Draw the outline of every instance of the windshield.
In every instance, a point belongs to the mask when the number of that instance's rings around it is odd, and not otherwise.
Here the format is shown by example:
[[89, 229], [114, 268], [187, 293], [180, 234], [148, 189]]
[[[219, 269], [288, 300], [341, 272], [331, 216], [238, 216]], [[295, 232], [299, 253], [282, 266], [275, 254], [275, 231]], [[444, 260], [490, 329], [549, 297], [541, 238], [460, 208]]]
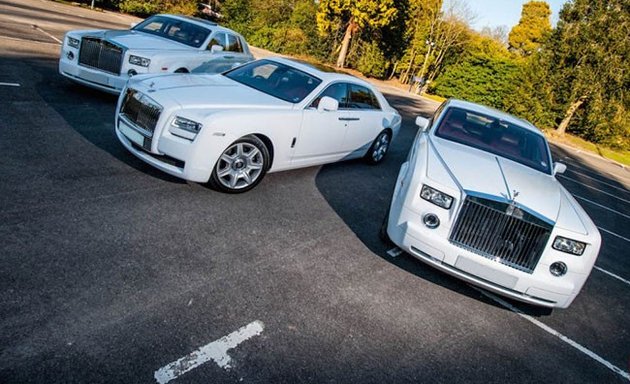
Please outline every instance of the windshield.
[[205, 41], [208, 36], [211, 32], [210, 30], [194, 24], [185, 21], [164, 16], [154, 16], [147, 19], [133, 28], [131, 30], [139, 31], [163, 37], [192, 47], [199, 48]]
[[542, 135], [520, 126], [494, 117], [459, 108], [452, 107], [447, 109], [435, 133], [439, 137], [498, 155], [517, 162], [545, 173], [551, 174], [550, 165], [550, 158], [545, 140]]
[[283, 64], [268, 60], [260, 60], [243, 65], [225, 73], [224, 76], [245, 85], [277, 98], [293, 103], [299, 103], [317, 87], [321, 82], [321, 80], [295, 68]]

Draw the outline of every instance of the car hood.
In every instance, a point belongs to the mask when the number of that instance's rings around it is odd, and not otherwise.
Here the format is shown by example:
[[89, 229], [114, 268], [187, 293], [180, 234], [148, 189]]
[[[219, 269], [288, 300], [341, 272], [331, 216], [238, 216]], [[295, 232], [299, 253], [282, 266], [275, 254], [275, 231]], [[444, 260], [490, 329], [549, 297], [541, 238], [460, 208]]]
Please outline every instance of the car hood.
[[493, 154], [439, 138], [434, 138], [430, 147], [433, 152], [429, 158], [429, 166], [427, 170], [427, 177], [437, 180], [445, 174], [449, 175], [458, 187], [469, 193], [487, 195], [513, 201], [518, 205], [555, 223], [562, 216], [564, 222], [571, 223], [572, 228], [566, 228], [579, 232], [586, 232], [583, 224], [567, 198], [560, 183], [552, 176], [538, 171], [518, 163]]
[[128, 49], [137, 51], [140, 50], [146, 51], [155, 50], [189, 50], [194, 48], [160, 37], [141, 32], [130, 30], [109, 30], [105, 31], [90, 32], [84, 36], [97, 37], [106, 40]]
[[198, 74], [164, 74], [160, 75], [144, 75], [133, 77], [128, 84], [132, 87], [146, 94], [162, 105], [162, 100], [175, 102], [183, 108], [191, 109], [195, 108], [248, 109], [260, 108], [273, 109], [292, 109], [292, 104], [236, 82], [222, 75]]

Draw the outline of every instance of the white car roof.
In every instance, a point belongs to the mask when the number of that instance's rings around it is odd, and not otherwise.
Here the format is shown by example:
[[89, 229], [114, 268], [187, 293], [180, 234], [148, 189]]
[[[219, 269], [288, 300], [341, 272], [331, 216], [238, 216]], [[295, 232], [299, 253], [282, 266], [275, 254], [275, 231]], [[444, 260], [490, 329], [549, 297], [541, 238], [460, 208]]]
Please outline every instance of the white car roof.
[[448, 99], [446, 106], [449, 107], [459, 107], [468, 110], [472, 112], [476, 112], [498, 118], [507, 122], [517, 125], [535, 132], [536, 133], [541, 134], [542, 131], [529, 122], [525, 120], [493, 108], [479, 104], [467, 101], [456, 99]]

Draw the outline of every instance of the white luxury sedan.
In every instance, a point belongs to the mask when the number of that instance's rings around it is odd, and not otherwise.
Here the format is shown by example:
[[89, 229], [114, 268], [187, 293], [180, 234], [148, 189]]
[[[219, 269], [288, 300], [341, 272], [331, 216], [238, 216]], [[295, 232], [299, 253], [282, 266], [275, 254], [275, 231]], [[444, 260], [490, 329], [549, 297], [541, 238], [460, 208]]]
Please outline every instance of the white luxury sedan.
[[402, 164], [397, 180], [388, 216], [384, 222], [383, 233], [400, 248], [423, 262], [470, 283], [511, 298], [540, 306], [566, 308], [572, 303], [588, 277], [599, 253], [601, 238], [596, 226], [572, 196], [553, 176], [566, 170], [565, 164], [553, 163], [547, 141], [538, 129], [527, 122], [490, 108], [464, 101], [450, 100], [442, 104], [430, 121], [418, 116], [416, 123], [420, 128], [406, 162]]
[[177, 177], [196, 182], [209, 182], [214, 188], [224, 192], [235, 193], [249, 190], [258, 184], [266, 173], [364, 157], [370, 164], [382, 161], [401, 124], [401, 117], [378, 91], [368, 83], [349, 75], [332, 72], [312, 64], [281, 58], [253, 61], [222, 74], [138, 76], [130, 79], [118, 102], [115, 124], [118, 138], [129, 151], [152, 166]]
[[66, 33], [61, 50], [59, 64], [59, 72], [64, 76], [79, 83], [114, 94], [120, 93], [128, 79], [136, 74], [155, 73], [188, 73], [202, 66], [204, 72], [220, 73], [246, 62], [252, 61], [253, 57], [245, 40], [242, 36], [231, 30], [205, 20], [190, 17], [161, 14], [150, 17], [129, 30], [74, 30]]

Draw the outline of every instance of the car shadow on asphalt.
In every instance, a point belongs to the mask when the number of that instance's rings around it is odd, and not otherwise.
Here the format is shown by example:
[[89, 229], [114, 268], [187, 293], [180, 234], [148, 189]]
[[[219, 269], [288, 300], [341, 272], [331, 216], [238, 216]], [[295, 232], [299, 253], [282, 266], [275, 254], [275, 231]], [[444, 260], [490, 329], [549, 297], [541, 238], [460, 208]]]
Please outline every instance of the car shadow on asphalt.
[[91, 143], [120, 161], [133, 168], [146, 174], [164, 181], [180, 184], [184, 185], [185, 181], [162, 172], [136, 158], [123, 147], [116, 136], [114, 129], [114, 122], [117, 96], [86, 87], [68, 80], [58, 73], [56, 60], [31, 59], [21, 61], [30, 67], [33, 71], [40, 74], [41, 80], [34, 85], [38, 95], [66, 121], [69, 126]]
[[[411, 99], [390, 95], [386, 95], [391, 104], [403, 114], [403, 125], [388, 154], [383, 162], [375, 166], [368, 165], [363, 160], [352, 160], [323, 166], [316, 177], [316, 186], [328, 203], [336, 213], [370, 251], [392, 264], [416, 276], [437, 285], [501, 309], [506, 309], [466, 283], [439, 271], [405, 253], [393, 258], [386, 252], [394, 246], [382, 241], [379, 236], [380, 227], [388, 209], [400, 166], [404, 162], [418, 129], [412, 122], [416, 113], [429, 118], [432, 112], [414, 105], [409, 106]], [[525, 313], [536, 317], [549, 315], [552, 310], [507, 300], [515, 307]]]

